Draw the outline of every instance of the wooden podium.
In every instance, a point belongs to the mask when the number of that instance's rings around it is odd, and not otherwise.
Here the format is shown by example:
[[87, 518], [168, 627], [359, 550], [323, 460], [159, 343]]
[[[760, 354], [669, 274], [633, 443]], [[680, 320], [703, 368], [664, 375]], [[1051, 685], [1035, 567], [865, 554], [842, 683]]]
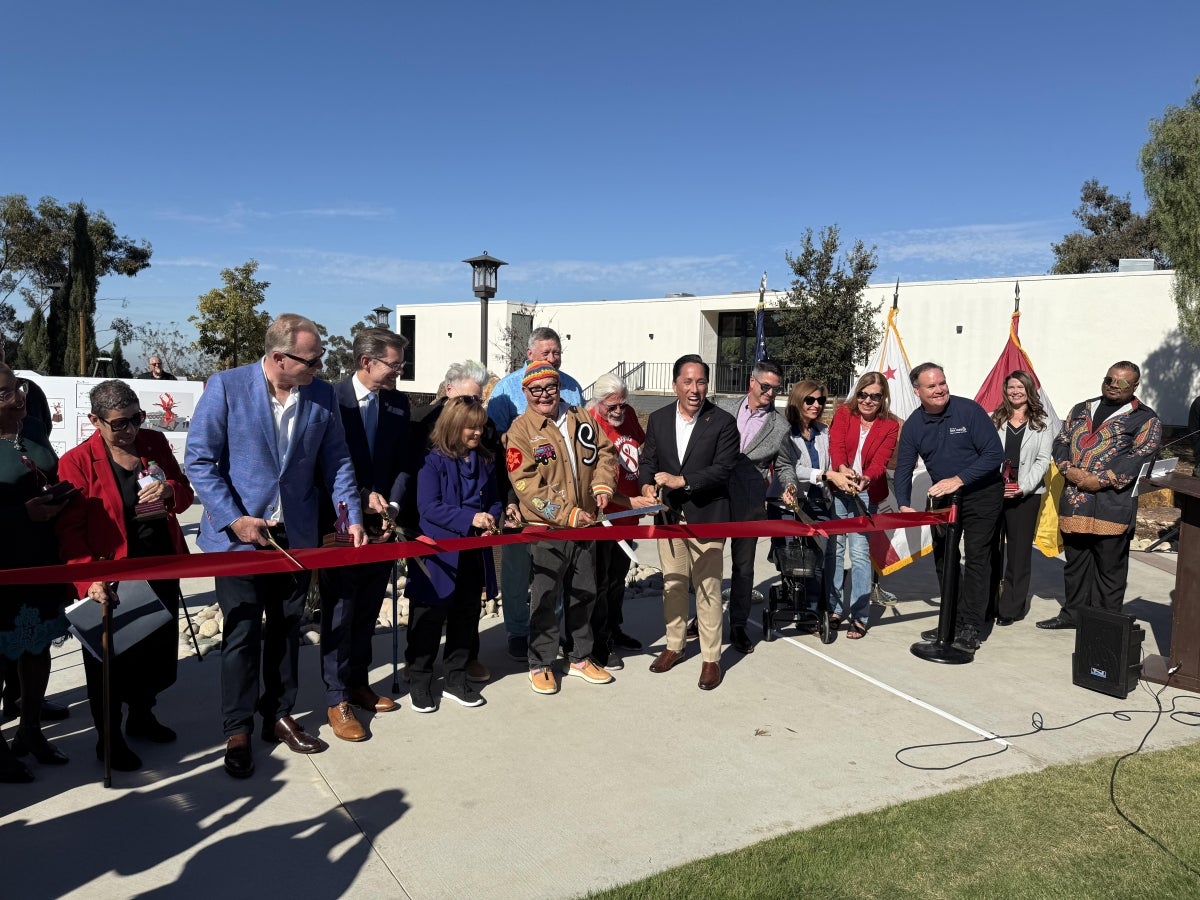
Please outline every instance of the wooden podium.
[[[1187, 691], [1200, 692], [1200, 478], [1173, 473], [1154, 481], [1155, 488], [1169, 488], [1174, 492], [1175, 504], [1181, 509], [1179, 547], [1176, 566], [1176, 579], [1172, 607], [1171, 646], [1169, 657], [1154, 654], [1144, 657], [1143, 678], [1148, 681], [1170, 685]], [[1174, 675], [1168, 676], [1168, 669], [1180, 665]]]

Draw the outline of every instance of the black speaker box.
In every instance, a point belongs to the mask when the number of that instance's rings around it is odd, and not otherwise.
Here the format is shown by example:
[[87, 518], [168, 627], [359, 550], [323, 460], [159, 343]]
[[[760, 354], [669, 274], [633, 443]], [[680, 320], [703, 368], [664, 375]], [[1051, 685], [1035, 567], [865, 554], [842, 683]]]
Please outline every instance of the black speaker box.
[[1123, 699], [1136, 688], [1141, 672], [1141, 646], [1145, 636], [1144, 629], [1136, 624], [1133, 616], [1085, 607], [1077, 612], [1078, 620], [1075, 651], [1072, 657], [1073, 681], [1075, 685]]

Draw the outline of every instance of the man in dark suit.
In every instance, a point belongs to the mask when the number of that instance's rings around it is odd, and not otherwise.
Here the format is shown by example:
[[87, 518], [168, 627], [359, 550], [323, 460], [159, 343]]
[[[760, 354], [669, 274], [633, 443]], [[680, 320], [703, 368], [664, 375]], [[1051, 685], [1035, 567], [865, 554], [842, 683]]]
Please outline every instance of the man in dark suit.
[[[335, 505], [345, 503], [354, 546], [367, 542], [353, 471], [333, 387], [314, 378], [325, 352], [316, 324], [301, 315], [283, 314], [267, 327], [264, 358], [244, 366], [216, 373], [208, 382], [191, 420], [185, 454], [186, 472], [205, 508], [197, 544], [204, 552], [249, 551], [276, 543], [288, 549], [317, 547], [318, 492], [313, 485], [318, 468]], [[310, 580], [308, 571], [269, 574], [215, 577], [216, 598], [224, 617], [221, 660], [221, 684], [226, 770], [232, 777], [247, 778], [255, 771], [249, 738], [256, 709], [263, 718], [262, 738], [269, 742], [283, 742], [296, 753], [317, 753], [326, 747], [294, 721], [291, 714], [298, 691], [299, 629]]]
[[[400, 505], [410, 476], [405, 465], [411, 416], [408, 396], [394, 389], [404, 365], [405, 338], [381, 327], [359, 330], [352, 345], [357, 371], [334, 387], [366, 522], [372, 530], [383, 525], [383, 516], [392, 517]], [[398, 708], [395, 702], [372, 691], [368, 681], [374, 628], [392, 567], [390, 561], [320, 570], [319, 577], [321, 596], [321, 644], [322, 674], [326, 688], [329, 721], [334, 734], [344, 741], [362, 741], [368, 736], [350, 706], [373, 712], [390, 712]], [[321, 534], [334, 531], [331, 503], [321, 505]]]
[[[678, 401], [649, 415], [639, 471], [642, 496], [633, 500], [634, 507], [655, 505], [660, 490], [674, 517], [688, 524], [723, 522], [730, 520], [729, 483], [740, 450], [736, 419], [707, 400], [709, 368], [700, 356], [692, 354], [679, 358], [673, 366], [673, 383]], [[722, 681], [720, 662], [723, 617], [721, 592], [724, 539], [706, 540], [690, 539], [659, 540], [660, 563], [664, 574], [663, 600], [666, 629], [666, 648], [649, 668], [655, 673], [667, 672], [685, 658], [689, 574], [696, 597], [697, 621], [703, 662], [698, 686], [705, 691], [715, 689]]]
[[[782, 371], [774, 361], [760, 360], [750, 374], [748, 391], [745, 396], [720, 400], [717, 406], [734, 416], [738, 427], [740, 448], [730, 485], [731, 518], [736, 522], [766, 519], [765, 501], [767, 488], [772, 478], [771, 468], [782, 440], [789, 432], [789, 422], [775, 409], [775, 401], [783, 387]], [[732, 566], [729, 608], [731, 643], [741, 654], [753, 652], [753, 644], [746, 630], [751, 605], [757, 537], [730, 538], [730, 553]]]

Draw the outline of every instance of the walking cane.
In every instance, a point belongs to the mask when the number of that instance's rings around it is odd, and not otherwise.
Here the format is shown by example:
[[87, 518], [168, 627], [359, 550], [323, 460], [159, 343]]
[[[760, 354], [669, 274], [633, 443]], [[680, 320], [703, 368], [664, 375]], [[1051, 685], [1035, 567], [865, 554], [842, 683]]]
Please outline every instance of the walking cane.
[[398, 560], [394, 560], [392, 567], [392, 644], [393, 666], [393, 679], [391, 690], [393, 695], [399, 695], [398, 670]]
[[181, 588], [177, 588], [178, 599], [181, 607], [183, 610], [196, 655], [198, 660], [202, 662], [203, 658], [198, 645], [198, 639], [191, 615], [183, 594]]
[[108, 600], [102, 604], [102, 627], [101, 636], [102, 658], [102, 713], [104, 725], [102, 742], [103, 746], [103, 759], [104, 773], [103, 784], [105, 788], [111, 788], [111, 734], [112, 730], [111, 709], [111, 683], [112, 627], [111, 607], [118, 602], [116, 584], [108, 584]]

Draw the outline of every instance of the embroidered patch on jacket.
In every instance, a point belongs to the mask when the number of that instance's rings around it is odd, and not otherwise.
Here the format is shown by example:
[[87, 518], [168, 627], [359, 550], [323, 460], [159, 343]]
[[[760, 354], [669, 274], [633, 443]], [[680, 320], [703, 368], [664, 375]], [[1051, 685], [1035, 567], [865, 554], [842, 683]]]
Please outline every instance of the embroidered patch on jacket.
[[539, 497], [535, 497], [530, 500], [535, 509], [545, 518], [552, 521], [556, 518], [557, 514], [561, 508], [561, 505], [551, 502]]
[[511, 447], [506, 450], [506, 466], [508, 471], [513, 472], [520, 468], [523, 461], [523, 457], [520, 451], [516, 448]]
[[518, 491], [524, 492], [526, 488], [526, 480], [522, 479], [516, 482], [514, 486]]
[[539, 465], [547, 465], [552, 461], [557, 459], [555, 450], [552, 444], [547, 443], [538, 446], [534, 448], [534, 460]]
[[581, 456], [580, 461], [583, 465], [592, 466], [596, 463], [598, 456], [595, 431], [590, 423], [580, 423], [576, 436], [579, 444], [587, 452]]

